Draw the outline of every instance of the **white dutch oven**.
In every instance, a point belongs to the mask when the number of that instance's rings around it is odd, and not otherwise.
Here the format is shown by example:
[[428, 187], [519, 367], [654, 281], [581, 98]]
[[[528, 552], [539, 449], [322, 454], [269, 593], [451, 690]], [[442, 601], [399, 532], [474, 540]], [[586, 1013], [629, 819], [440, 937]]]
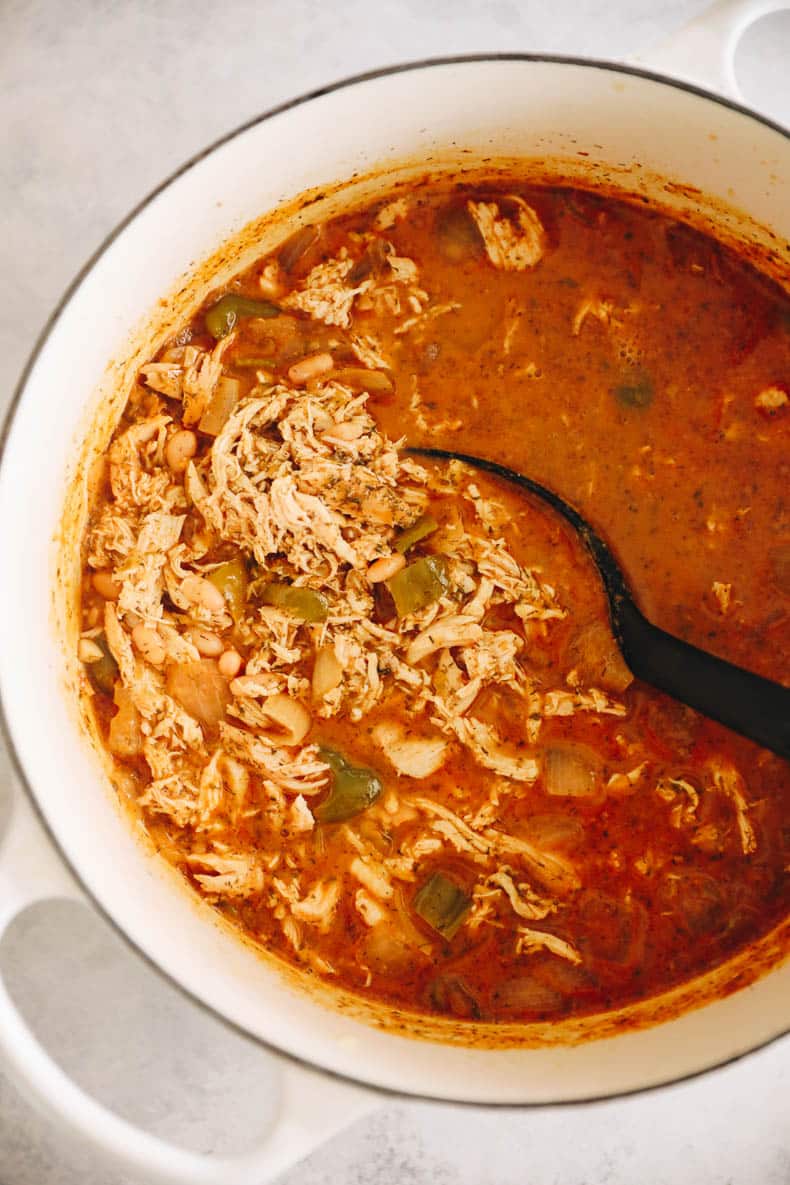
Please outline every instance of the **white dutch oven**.
[[[244, 238], [243, 227], [300, 193], [387, 168], [394, 179], [409, 171], [404, 162], [524, 157], [558, 160], [572, 177], [582, 161], [635, 190], [669, 178], [663, 197], [678, 209], [706, 201], [724, 229], [755, 236], [767, 250], [787, 251], [790, 238], [790, 136], [777, 127], [709, 94], [640, 72], [599, 63], [518, 56], [437, 62], [376, 73], [307, 97], [251, 123], [184, 168], [119, 228], [79, 279], [44, 334], [19, 390], [6, 438], [0, 486], [4, 598], [0, 615], [0, 688], [10, 743], [29, 794], [61, 853], [56, 857], [27, 798], [17, 801], [0, 859], [0, 932], [25, 905], [43, 897], [85, 893], [138, 949], [193, 997], [283, 1055], [278, 1119], [258, 1150], [239, 1159], [206, 1158], [170, 1146], [109, 1113], [70, 1082], [36, 1042], [0, 983], [0, 1049], [23, 1087], [66, 1129], [80, 1134], [118, 1167], [158, 1182], [263, 1183], [377, 1102], [371, 1087], [414, 1095], [481, 1103], [529, 1104], [577, 1100], [637, 1090], [693, 1074], [739, 1056], [790, 1030], [790, 962], [748, 986], [653, 1027], [619, 1032], [615, 1024], [598, 1031], [599, 1040], [509, 1049], [442, 1045], [362, 1023], [352, 1010], [326, 1009], [226, 931], [176, 883], [170, 870], [141, 844], [112, 796], [74, 707], [62, 640], [63, 604], [53, 626], [52, 584], [68, 585], [68, 564], [55, 572], [65, 493], [86, 431], [107, 391], [124, 381], [142, 340], [140, 325], [163, 293], [172, 293], [171, 307], [153, 317], [152, 330], [187, 307], [183, 283], [200, 261], [235, 236], [239, 254], [216, 254], [212, 267], [229, 276], [266, 240], [266, 223]], [[653, 60], [660, 66], [697, 77], [733, 94], [732, 53], [739, 33], [755, 16], [785, 4], [722, 3]], [[718, 203], [740, 207], [744, 219]]]

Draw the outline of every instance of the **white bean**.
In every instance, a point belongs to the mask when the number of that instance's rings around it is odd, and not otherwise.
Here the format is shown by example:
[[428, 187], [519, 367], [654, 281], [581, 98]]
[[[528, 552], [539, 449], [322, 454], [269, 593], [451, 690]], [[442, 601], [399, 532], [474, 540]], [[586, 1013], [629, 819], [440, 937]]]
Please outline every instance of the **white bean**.
[[220, 657], [218, 661], [218, 668], [222, 676], [229, 680], [235, 679], [241, 669], [242, 663], [241, 655], [234, 649], [227, 649]]
[[121, 591], [121, 586], [114, 578], [111, 572], [107, 571], [94, 571], [92, 578], [92, 583], [96, 592], [106, 600], [111, 601], [117, 600]]
[[328, 373], [334, 369], [334, 361], [331, 354], [327, 352], [321, 352], [304, 357], [292, 365], [288, 371], [288, 379], [295, 384], [302, 384]]
[[135, 646], [146, 661], [155, 666], [163, 665], [166, 655], [166, 650], [156, 629], [145, 625], [141, 624], [134, 627], [132, 631], [132, 639]]
[[225, 598], [218, 588], [206, 579], [195, 575], [189, 575], [182, 581], [181, 591], [186, 600], [193, 604], [201, 607], [212, 613], [221, 613], [225, 607]]
[[394, 553], [392, 555], [375, 560], [369, 567], [367, 571], [368, 581], [373, 584], [386, 581], [403, 569], [406, 563], [405, 558], [402, 554]]
[[196, 455], [198, 444], [197, 435], [189, 430], [183, 429], [176, 432], [168, 441], [165, 448], [165, 459], [170, 469], [175, 473], [181, 473], [185, 471], [190, 460]]
[[200, 654], [205, 657], [215, 658], [221, 655], [225, 648], [224, 644], [220, 638], [215, 634], [209, 631], [197, 628], [193, 628], [189, 634], [191, 640]]
[[343, 675], [343, 668], [332, 646], [323, 646], [318, 649], [315, 661], [312, 678], [312, 691], [315, 699], [321, 699], [341, 683]]

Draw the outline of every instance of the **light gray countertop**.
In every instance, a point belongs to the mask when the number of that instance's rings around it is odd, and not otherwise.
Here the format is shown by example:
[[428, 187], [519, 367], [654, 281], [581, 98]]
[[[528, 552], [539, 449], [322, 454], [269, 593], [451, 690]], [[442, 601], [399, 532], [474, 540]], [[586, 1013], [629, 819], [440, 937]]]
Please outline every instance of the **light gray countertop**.
[[[0, 237], [0, 406], [4, 406], [38, 331], [76, 270], [129, 208], [186, 158], [229, 129], [277, 102], [348, 74], [411, 58], [483, 50], [532, 50], [617, 58], [646, 48], [705, 8], [704, 0], [611, 0], [607, 3], [529, 0], [344, 0], [328, 5], [309, 0], [175, 0], [3, 0], [0, 4], [0, 186], [3, 233]], [[788, 1185], [790, 1181], [790, 1045], [786, 1040], [710, 1076], [653, 1094], [582, 1107], [500, 1111], [391, 1101], [288, 1173], [282, 1185], [456, 1185]], [[15, 922], [0, 949], [0, 965], [10, 986], [26, 1000], [26, 1012], [48, 1046], [78, 1080], [124, 1114], [191, 1147], [226, 1149], [253, 1140], [267, 1068], [261, 1051], [181, 999], [84, 908], [59, 902], [35, 907]], [[86, 1152], [62, 1143], [5, 1079], [0, 1065], [0, 1185], [114, 1185], [120, 1180], [97, 1167]], [[790, 123], [790, 18], [754, 32], [740, 68], [750, 98]], [[12, 786], [6, 759], [0, 751], [0, 801]]]

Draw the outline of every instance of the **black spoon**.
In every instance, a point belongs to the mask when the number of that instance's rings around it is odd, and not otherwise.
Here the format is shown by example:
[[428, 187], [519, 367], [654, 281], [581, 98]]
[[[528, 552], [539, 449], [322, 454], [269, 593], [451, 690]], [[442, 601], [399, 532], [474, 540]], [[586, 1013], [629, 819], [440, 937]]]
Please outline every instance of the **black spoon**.
[[414, 447], [405, 450], [411, 454], [442, 460], [456, 460], [490, 473], [535, 495], [548, 504], [574, 527], [598, 568], [607, 595], [613, 632], [627, 665], [636, 677], [785, 758], [790, 759], [790, 689], [738, 667], [680, 640], [649, 622], [636, 606], [624, 576], [607, 545], [577, 511], [554, 492], [521, 474], [490, 460], [448, 450]]

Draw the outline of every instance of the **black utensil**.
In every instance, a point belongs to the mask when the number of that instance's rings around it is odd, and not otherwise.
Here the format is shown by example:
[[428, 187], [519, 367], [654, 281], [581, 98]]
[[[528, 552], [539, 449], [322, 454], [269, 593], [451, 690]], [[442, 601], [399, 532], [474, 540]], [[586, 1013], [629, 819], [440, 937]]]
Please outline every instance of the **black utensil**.
[[598, 569], [607, 595], [613, 632], [627, 665], [636, 677], [785, 758], [790, 760], [790, 689], [722, 660], [675, 637], [650, 623], [637, 607], [623, 574], [608, 547], [578, 511], [551, 490], [517, 472], [490, 460], [442, 449], [413, 447], [405, 450], [412, 454], [440, 460], [455, 460], [492, 474], [531, 493], [547, 503], [573, 527], [581, 538]]

